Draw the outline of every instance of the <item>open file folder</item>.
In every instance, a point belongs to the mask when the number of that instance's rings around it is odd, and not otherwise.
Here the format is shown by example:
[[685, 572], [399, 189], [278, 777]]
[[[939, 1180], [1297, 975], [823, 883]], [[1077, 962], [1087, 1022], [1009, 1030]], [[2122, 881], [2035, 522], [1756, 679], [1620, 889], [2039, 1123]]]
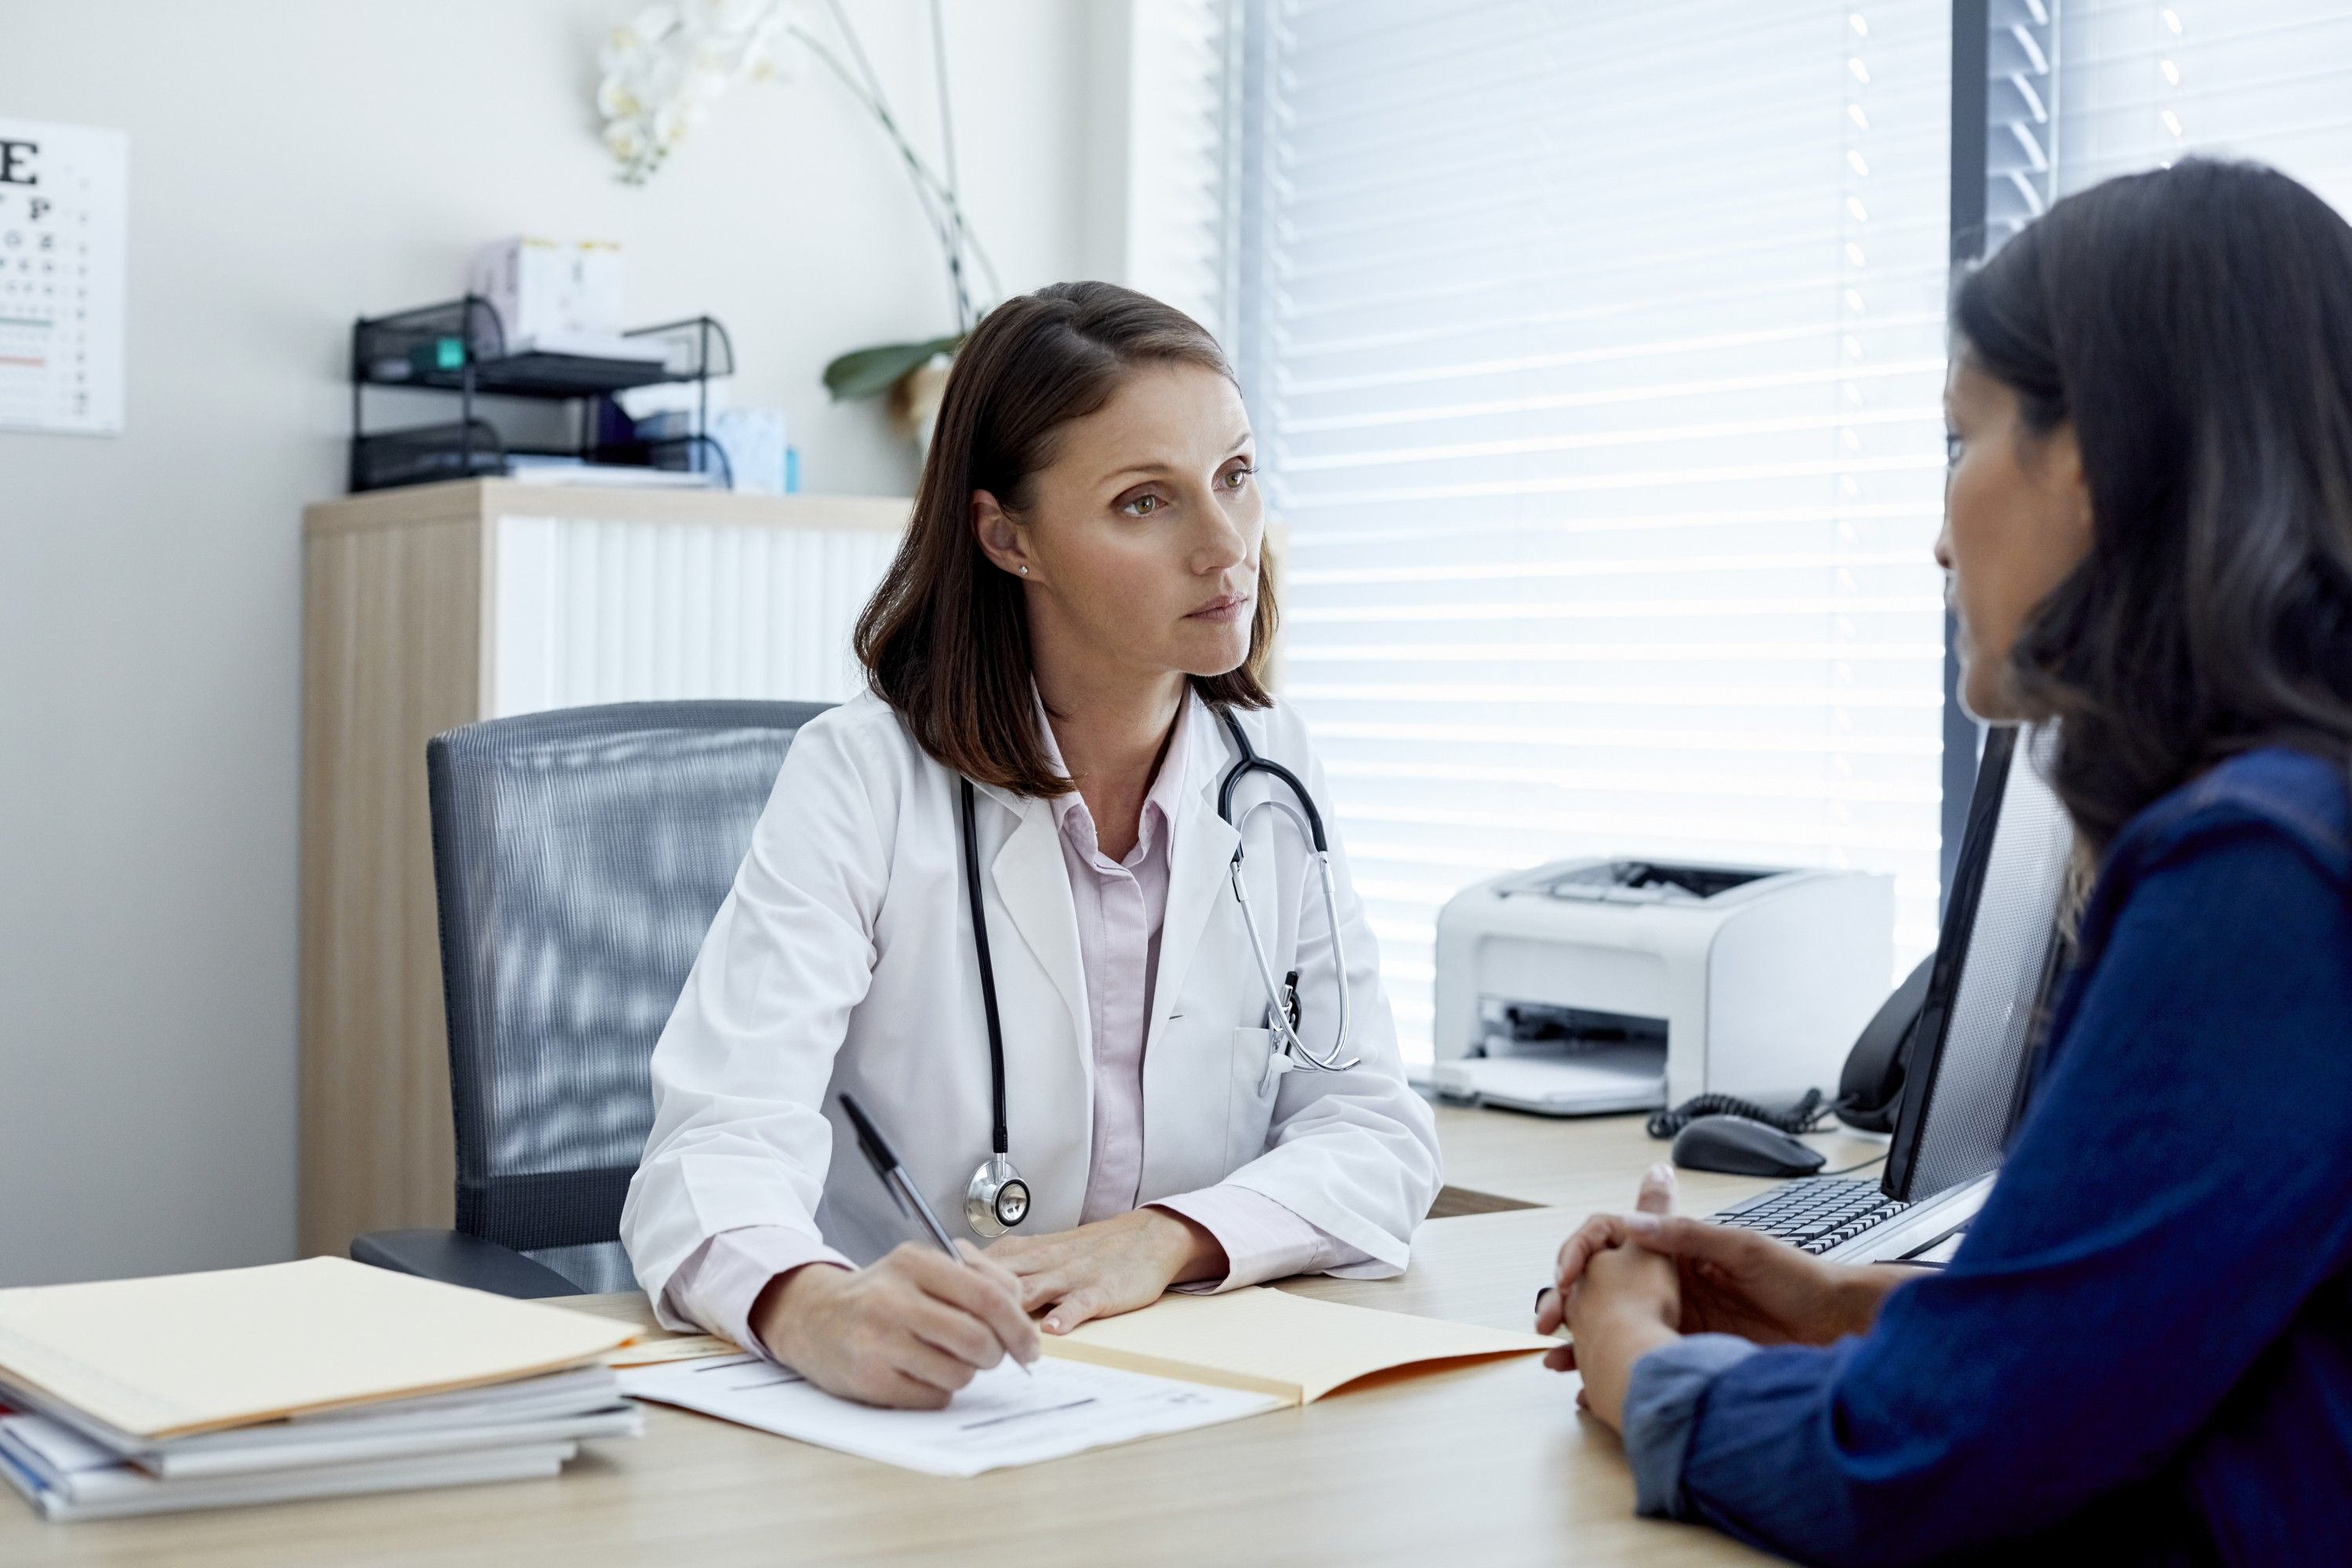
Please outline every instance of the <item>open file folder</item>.
[[1259, 1286], [1213, 1296], [1171, 1294], [1142, 1311], [1091, 1321], [1065, 1336], [1046, 1338], [1047, 1354], [1204, 1384], [1268, 1394], [1286, 1405], [1308, 1404], [1357, 1379], [1401, 1367], [1549, 1351], [1561, 1342], [1541, 1336], [1328, 1302]]

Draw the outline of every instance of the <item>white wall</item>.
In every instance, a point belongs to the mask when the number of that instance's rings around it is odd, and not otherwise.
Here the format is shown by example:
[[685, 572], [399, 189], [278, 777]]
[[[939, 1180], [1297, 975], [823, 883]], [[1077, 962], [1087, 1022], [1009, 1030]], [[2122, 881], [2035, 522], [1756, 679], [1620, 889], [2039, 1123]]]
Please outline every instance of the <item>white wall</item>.
[[[624, 0], [0, 0], [0, 115], [126, 128], [131, 145], [127, 433], [112, 440], [0, 432], [0, 1286], [241, 1264], [290, 1256], [294, 1238], [299, 510], [341, 489], [348, 400], [342, 379], [350, 319], [455, 295], [476, 244], [509, 233], [619, 239], [626, 251], [630, 315], [646, 322], [707, 310], [729, 325], [740, 363], [736, 401], [788, 409], [809, 490], [905, 494], [913, 465], [869, 407], [829, 408], [816, 373], [842, 350], [950, 329], [935, 251], [884, 140], [822, 75], [740, 89], [646, 189], [619, 185], [593, 132], [593, 45]], [[1081, 271], [1118, 249], [1081, 152], [1110, 85], [1097, 81], [1106, 0], [952, 0], [949, 39], [969, 211], [1013, 291]], [[933, 126], [922, 0], [850, 0], [880, 69], [919, 132]]]

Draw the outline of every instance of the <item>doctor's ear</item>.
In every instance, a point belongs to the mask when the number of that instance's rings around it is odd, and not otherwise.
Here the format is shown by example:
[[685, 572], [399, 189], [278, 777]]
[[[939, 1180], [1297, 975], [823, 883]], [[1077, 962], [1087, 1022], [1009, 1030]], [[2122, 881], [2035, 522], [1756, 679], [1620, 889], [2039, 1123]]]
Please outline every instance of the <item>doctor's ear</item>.
[[971, 525], [978, 545], [990, 561], [1006, 572], [1021, 578], [1035, 578], [1016, 521], [990, 491], [974, 490], [970, 507]]

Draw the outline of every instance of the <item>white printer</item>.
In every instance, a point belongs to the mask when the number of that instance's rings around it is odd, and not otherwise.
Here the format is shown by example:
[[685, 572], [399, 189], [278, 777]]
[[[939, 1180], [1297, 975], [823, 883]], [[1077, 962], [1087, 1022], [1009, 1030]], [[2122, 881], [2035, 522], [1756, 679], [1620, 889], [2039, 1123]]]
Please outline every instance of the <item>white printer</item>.
[[1649, 1109], [1715, 1092], [1766, 1102], [1793, 1100], [1810, 1087], [1833, 1090], [1849, 1047], [1889, 992], [1892, 976], [1892, 879], [1883, 874], [1692, 865], [1633, 859], [1578, 859], [1498, 877], [1468, 889], [1445, 903], [1436, 921], [1433, 1088], [1443, 1096], [1562, 1116]]

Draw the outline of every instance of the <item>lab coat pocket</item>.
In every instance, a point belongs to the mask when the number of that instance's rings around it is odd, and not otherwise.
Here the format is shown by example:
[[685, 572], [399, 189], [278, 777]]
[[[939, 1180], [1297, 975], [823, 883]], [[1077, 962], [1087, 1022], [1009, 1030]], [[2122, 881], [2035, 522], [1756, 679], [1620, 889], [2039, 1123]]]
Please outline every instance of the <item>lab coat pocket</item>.
[[1291, 1066], [1288, 1057], [1275, 1050], [1272, 1032], [1265, 1028], [1235, 1027], [1232, 1032], [1232, 1099], [1228, 1121], [1226, 1164], [1229, 1172], [1260, 1156], [1267, 1145], [1276, 1101], [1283, 1077]]

